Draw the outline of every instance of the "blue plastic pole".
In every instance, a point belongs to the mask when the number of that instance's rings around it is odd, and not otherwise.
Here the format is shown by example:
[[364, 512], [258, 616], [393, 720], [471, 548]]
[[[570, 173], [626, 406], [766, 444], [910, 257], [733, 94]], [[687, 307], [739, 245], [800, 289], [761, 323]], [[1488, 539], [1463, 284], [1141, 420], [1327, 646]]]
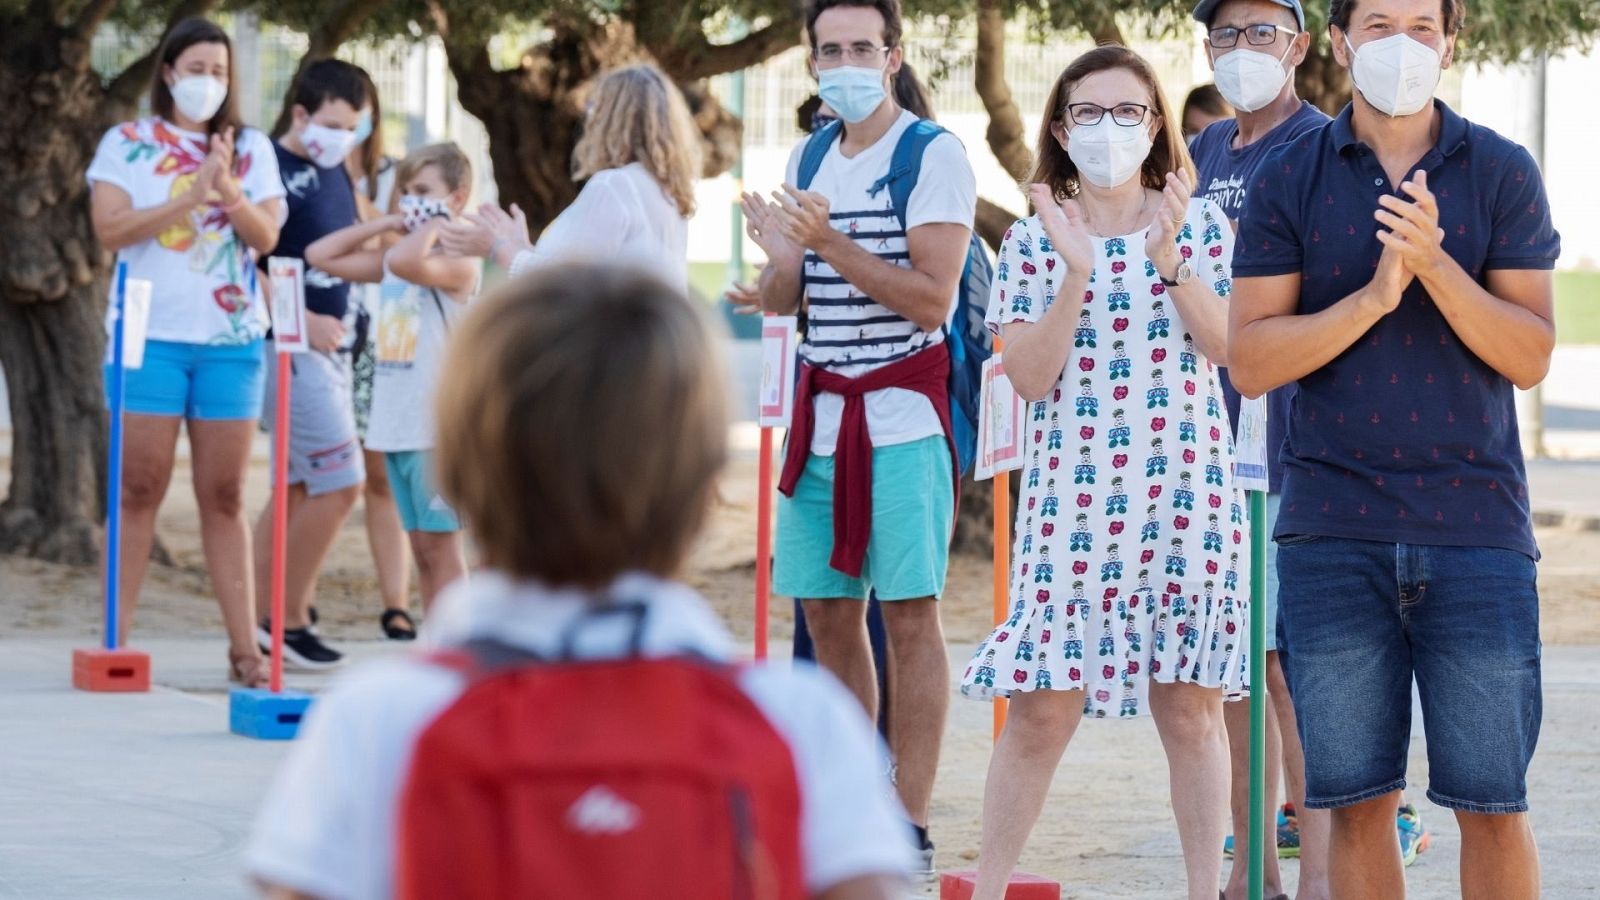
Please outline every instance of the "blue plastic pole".
[[120, 569], [120, 507], [123, 452], [123, 416], [125, 385], [124, 355], [127, 267], [126, 262], [118, 261], [115, 274], [113, 345], [108, 401], [110, 418], [107, 477], [107, 512], [105, 586], [105, 622], [104, 647], [109, 650], [117, 650], [119, 626], [118, 618]]

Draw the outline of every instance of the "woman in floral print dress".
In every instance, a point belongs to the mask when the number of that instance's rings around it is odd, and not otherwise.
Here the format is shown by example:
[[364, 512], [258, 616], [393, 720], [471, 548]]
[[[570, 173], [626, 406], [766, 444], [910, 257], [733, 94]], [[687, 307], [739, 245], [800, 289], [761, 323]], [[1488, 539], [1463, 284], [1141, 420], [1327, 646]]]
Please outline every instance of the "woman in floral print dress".
[[1214, 365], [1224, 361], [1232, 236], [1223, 212], [1207, 199], [1191, 199], [1193, 169], [1152, 71], [1140, 57], [1121, 47], [1102, 47], [1080, 57], [1057, 80], [1041, 135], [1032, 195], [1038, 215], [1017, 222], [1007, 234], [997, 266], [987, 321], [1004, 338], [1006, 374], [1029, 404], [1011, 586], [1012, 614], [979, 646], [961, 681], [968, 697], [1010, 696], [1010, 717], [990, 765], [976, 898], [1000, 898], [1071, 734], [1082, 717], [1130, 717], [1151, 711], [1166, 748], [1191, 900], [1215, 898], [1230, 772], [1221, 706], [1225, 695], [1243, 690], [1248, 656], [1248, 552], [1241, 494], [1233, 488], [1231, 438]]

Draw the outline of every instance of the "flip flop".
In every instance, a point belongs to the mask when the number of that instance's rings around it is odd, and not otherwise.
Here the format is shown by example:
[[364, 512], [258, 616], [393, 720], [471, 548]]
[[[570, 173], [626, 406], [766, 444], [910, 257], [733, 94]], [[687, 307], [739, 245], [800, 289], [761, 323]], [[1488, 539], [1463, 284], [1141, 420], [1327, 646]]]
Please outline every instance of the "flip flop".
[[[411, 641], [416, 639], [417, 635], [416, 625], [408, 611], [401, 609], [386, 609], [380, 617], [380, 624], [384, 633], [388, 639], [399, 641]], [[403, 626], [398, 623], [404, 622]]]

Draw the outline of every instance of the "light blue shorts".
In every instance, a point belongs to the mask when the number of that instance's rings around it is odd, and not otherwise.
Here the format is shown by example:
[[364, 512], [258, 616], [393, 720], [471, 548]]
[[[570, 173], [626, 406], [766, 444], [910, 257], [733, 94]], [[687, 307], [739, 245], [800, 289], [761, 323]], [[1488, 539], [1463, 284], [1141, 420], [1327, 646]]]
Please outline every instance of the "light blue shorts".
[[[262, 339], [236, 345], [213, 345], [147, 340], [141, 367], [125, 372], [124, 410], [129, 413], [201, 420], [248, 420], [261, 418], [265, 378]], [[111, 390], [111, 365], [102, 367], [107, 398]]]
[[951, 459], [946, 439], [941, 435], [874, 449], [872, 458], [873, 492], [872, 527], [861, 577], [853, 578], [833, 569], [829, 563], [833, 548], [833, 456], [810, 455], [791, 499], [779, 496], [773, 589], [776, 594], [805, 599], [866, 599], [872, 590], [882, 602], [941, 596], [945, 585], [954, 512]]
[[449, 533], [462, 530], [456, 513], [434, 489], [432, 477], [432, 451], [384, 452], [385, 466], [391, 491], [397, 506], [404, 529], [409, 532]]

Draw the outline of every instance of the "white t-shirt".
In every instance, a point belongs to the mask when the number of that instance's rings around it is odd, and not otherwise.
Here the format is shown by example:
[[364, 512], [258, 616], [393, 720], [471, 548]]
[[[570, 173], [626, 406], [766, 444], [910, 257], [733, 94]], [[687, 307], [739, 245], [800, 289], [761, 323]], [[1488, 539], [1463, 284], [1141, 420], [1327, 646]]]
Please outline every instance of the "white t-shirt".
[[375, 363], [372, 398], [364, 444], [367, 449], [380, 452], [426, 451], [434, 446], [433, 400], [450, 331], [466, 306], [445, 293], [416, 285], [388, 272], [386, 264], [384, 280], [379, 284], [379, 300], [371, 337]]
[[546, 228], [532, 249], [521, 252], [509, 268], [513, 277], [540, 266], [581, 261], [630, 264], [656, 273], [666, 284], [688, 290], [687, 247], [687, 220], [643, 164], [635, 162], [622, 167], [595, 172], [574, 201]]
[[[463, 690], [462, 676], [409, 655], [368, 664], [349, 673], [313, 705], [300, 736], [260, 811], [246, 857], [250, 875], [329, 900], [391, 897], [397, 798], [404, 785], [415, 739]], [[792, 749], [801, 791], [801, 840], [808, 887], [815, 893], [858, 876], [907, 873], [911, 864], [910, 835], [884, 772], [875, 731], [843, 687], [819, 669], [803, 664], [792, 667], [751, 666], [741, 674], [741, 687], [770, 720]], [[440, 646], [455, 646], [473, 638], [490, 637], [537, 653], [552, 654], [587, 600], [575, 590], [556, 592], [484, 571], [445, 590], [431, 615], [425, 638]], [[732, 658], [732, 639], [700, 597], [684, 586], [637, 574], [620, 578], [607, 594], [644, 601], [649, 608], [642, 647], [646, 657], [693, 651], [715, 659]], [[629, 623], [599, 620], [583, 635], [576, 652], [586, 658], [616, 657], [625, 645]]]
[[[217, 204], [195, 208], [188, 217], [149, 240], [119, 250], [118, 259], [128, 264], [130, 277], [153, 283], [148, 331], [148, 339], [197, 344], [243, 344], [265, 335], [268, 319], [249, 249], [236, 237], [228, 217]], [[158, 207], [187, 191], [207, 153], [207, 135], [183, 131], [156, 116], [115, 126], [104, 135], [87, 172], [88, 182], [112, 184], [127, 193], [135, 210]], [[274, 149], [264, 132], [247, 128], [237, 135], [235, 165], [245, 197], [251, 204], [285, 196]], [[108, 328], [114, 310], [108, 309]]]
[[[943, 332], [925, 332], [847, 283], [826, 261], [808, 251], [804, 271], [807, 277], [808, 335], [799, 352], [808, 363], [854, 378], [943, 341]], [[905, 236], [882, 236], [901, 231], [886, 188], [872, 196], [869, 189], [887, 173], [897, 141], [918, 118], [907, 110], [878, 141], [853, 157], [844, 157], [838, 141], [832, 146], [808, 188], [828, 198], [834, 229], [854, 235], [859, 246], [902, 267], [911, 268]], [[975, 176], [960, 141], [948, 132], [934, 139], [926, 148], [918, 180], [909, 197], [905, 225], [907, 231], [926, 224], [951, 223], [973, 228], [977, 197]], [[889, 446], [944, 433], [929, 399], [911, 390], [890, 388], [865, 395], [869, 434], [874, 446]], [[828, 456], [834, 455], [845, 398], [824, 392], [815, 398], [812, 453]], [[787, 168], [788, 183], [797, 184], [805, 140], [792, 151]], [[958, 294], [953, 292], [950, 305], [953, 313]]]

